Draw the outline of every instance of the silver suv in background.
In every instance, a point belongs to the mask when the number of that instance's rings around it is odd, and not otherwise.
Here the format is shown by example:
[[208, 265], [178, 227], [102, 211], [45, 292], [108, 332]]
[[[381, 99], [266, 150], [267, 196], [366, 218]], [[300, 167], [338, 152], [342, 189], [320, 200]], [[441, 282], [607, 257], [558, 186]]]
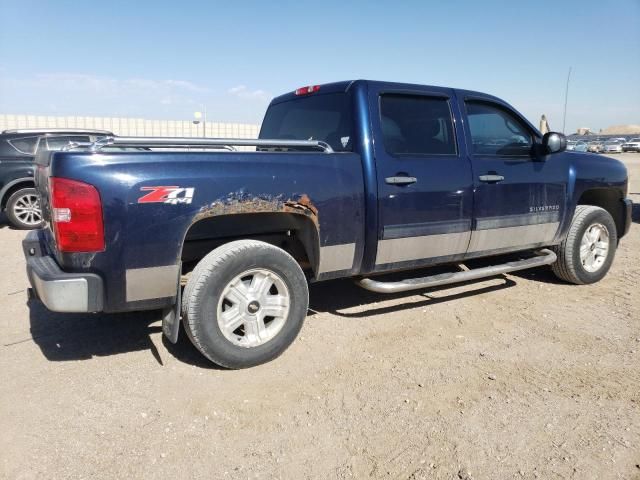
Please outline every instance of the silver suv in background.
[[42, 149], [51, 150], [59, 150], [71, 142], [93, 142], [100, 138], [113, 135], [110, 131], [102, 130], [68, 129], [52, 129], [26, 129], [4, 130], [0, 135], [0, 208], [5, 214], [10, 224], [16, 228], [23, 229], [31, 229], [38, 228], [42, 222], [39, 200], [34, 185], [34, 159], [37, 152]]

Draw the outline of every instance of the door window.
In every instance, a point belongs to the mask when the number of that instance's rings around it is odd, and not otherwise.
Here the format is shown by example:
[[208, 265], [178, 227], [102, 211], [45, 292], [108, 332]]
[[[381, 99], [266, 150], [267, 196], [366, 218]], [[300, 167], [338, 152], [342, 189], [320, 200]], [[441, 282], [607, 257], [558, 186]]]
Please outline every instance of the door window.
[[385, 149], [390, 155], [456, 155], [456, 146], [449, 102], [446, 98], [399, 94], [383, 94], [380, 99], [381, 127], [383, 135]]
[[531, 156], [533, 140], [530, 132], [517, 117], [503, 109], [483, 102], [466, 102], [467, 115], [469, 128], [471, 135], [474, 155], [503, 156]]

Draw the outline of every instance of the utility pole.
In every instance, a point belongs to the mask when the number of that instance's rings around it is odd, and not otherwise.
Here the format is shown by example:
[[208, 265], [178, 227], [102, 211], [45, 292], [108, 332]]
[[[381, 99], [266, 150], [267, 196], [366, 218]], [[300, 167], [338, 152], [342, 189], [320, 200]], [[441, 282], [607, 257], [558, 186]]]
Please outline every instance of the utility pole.
[[566, 119], [567, 106], [570, 77], [572, 69], [572, 67], [570, 67], [568, 73], [566, 84], [565, 95], [564, 109], [563, 118], [563, 127], [562, 131], [564, 135], [565, 133]]

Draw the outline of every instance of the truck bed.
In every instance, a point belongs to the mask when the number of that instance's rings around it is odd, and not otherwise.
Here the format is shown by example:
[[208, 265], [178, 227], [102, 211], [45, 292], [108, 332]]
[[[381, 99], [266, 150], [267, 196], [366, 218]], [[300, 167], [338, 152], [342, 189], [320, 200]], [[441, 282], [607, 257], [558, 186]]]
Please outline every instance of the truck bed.
[[[38, 157], [37, 186], [43, 200], [43, 213], [47, 225], [42, 233], [58, 263], [65, 271], [95, 273], [105, 278], [105, 311], [155, 308], [170, 305], [174, 296], [157, 297], [158, 289], [175, 282], [185, 243], [206, 241], [212, 230], [205, 225], [218, 216], [232, 214], [253, 215], [257, 222], [270, 221], [269, 214], [286, 212], [297, 218], [312, 222], [317, 231], [318, 257], [310, 260], [310, 270], [315, 280], [357, 272], [363, 247], [364, 227], [364, 190], [360, 157], [352, 153], [274, 152], [232, 152], [216, 151], [194, 152], [109, 152], [99, 153], [68, 151], [52, 153]], [[50, 227], [51, 210], [48, 204], [48, 177], [60, 177], [80, 180], [97, 187], [103, 206], [106, 250], [98, 253], [62, 253], [57, 250]], [[148, 188], [164, 186], [191, 189], [192, 198], [174, 203], [141, 200], [154, 192]], [[256, 234], [278, 233], [265, 231], [256, 224]]]

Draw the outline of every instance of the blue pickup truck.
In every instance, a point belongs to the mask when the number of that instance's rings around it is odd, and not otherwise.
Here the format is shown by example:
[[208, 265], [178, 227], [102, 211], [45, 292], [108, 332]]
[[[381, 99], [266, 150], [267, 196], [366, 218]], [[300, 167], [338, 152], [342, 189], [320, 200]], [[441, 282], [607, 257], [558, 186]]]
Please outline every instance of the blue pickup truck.
[[[258, 140], [237, 139], [108, 137], [95, 142], [71, 144], [61, 152], [41, 152], [37, 158], [36, 184], [42, 203], [45, 227], [29, 233], [23, 244], [32, 291], [50, 310], [62, 312], [111, 312], [163, 309], [163, 332], [175, 343], [181, 322], [194, 345], [211, 361], [231, 369], [264, 363], [283, 353], [300, 331], [308, 309], [308, 283], [350, 276], [363, 288], [383, 293], [423, 289], [548, 264], [563, 281], [585, 285], [602, 279], [610, 268], [618, 243], [630, 228], [632, 205], [627, 196], [628, 176], [622, 162], [588, 153], [566, 152], [566, 139], [559, 133], [540, 134], [521, 114], [499, 98], [473, 91], [418, 85], [357, 80], [301, 88], [274, 99], [268, 107]], [[409, 271], [434, 265], [451, 266], [446, 272], [417, 277]], [[477, 268], [466, 268], [463, 263], [478, 257], [492, 257]], [[378, 275], [403, 270], [405, 279], [391, 281]]]

